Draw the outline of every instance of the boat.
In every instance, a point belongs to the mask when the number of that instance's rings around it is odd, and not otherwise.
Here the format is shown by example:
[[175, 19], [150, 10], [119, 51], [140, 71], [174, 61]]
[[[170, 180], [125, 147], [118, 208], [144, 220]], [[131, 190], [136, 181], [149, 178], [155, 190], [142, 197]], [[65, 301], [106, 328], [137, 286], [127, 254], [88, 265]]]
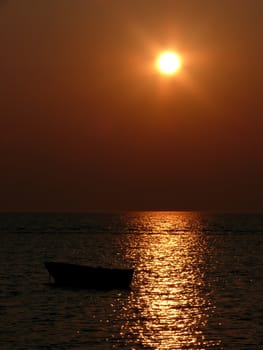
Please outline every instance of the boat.
[[53, 280], [53, 285], [57, 286], [75, 288], [98, 289], [102, 290], [119, 289], [130, 289], [131, 284], [134, 271], [133, 269], [108, 268], [100, 267], [94, 267], [62, 262], [45, 262], [44, 264], [49, 273]]

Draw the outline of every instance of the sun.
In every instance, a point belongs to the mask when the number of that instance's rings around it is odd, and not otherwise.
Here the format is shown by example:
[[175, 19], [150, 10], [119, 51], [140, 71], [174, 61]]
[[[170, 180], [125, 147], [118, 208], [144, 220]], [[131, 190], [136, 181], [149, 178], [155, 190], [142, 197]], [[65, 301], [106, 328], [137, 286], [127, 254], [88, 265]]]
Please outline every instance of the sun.
[[181, 60], [180, 56], [176, 53], [172, 51], [166, 51], [161, 53], [158, 57], [156, 62], [159, 72], [166, 75], [173, 75], [177, 73], [180, 70], [181, 66]]

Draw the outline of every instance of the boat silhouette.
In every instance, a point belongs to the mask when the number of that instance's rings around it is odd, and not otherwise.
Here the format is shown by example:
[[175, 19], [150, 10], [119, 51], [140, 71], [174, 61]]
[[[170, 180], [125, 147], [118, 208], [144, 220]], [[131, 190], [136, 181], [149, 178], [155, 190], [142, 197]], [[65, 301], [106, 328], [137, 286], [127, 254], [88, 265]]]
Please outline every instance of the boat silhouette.
[[109, 268], [100, 267], [96, 267], [74, 264], [62, 262], [45, 262], [44, 264], [50, 275], [53, 280], [53, 285], [64, 287], [95, 289], [105, 290], [112, 289], [130, 289], [131, 284], [134, 271], [133, 269]]

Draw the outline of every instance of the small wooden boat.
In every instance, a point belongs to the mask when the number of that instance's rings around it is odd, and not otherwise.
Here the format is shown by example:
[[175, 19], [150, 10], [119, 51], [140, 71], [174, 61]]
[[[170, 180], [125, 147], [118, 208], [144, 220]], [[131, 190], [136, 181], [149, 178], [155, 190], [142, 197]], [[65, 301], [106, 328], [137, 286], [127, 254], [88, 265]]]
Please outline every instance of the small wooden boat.
[[98, 289], [102, 290], [117, 289], [129, 289], [131, 284], [134, 270], [132, 269], [102, 268], [104, 267], [93, 267], [82, 265], [73, 264], [61, 262], [45, 262], [44, 264], [50, 275], [54, 281], [54, 285], [65, 287], [81, 288]]

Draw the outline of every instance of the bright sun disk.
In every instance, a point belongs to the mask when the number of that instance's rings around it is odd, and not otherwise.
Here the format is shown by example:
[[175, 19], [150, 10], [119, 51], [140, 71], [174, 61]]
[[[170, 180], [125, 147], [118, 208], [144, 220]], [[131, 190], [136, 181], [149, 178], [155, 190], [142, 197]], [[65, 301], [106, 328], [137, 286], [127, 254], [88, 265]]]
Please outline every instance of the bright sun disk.
[[160, 54], [157, 60], [157, 67], [158, 69], [162, 74], [171, 75], [175, 74], [180, 69], [181, 65], [181, 61], [179, 56], [175, 53], [171, 51], [167, 51]]

